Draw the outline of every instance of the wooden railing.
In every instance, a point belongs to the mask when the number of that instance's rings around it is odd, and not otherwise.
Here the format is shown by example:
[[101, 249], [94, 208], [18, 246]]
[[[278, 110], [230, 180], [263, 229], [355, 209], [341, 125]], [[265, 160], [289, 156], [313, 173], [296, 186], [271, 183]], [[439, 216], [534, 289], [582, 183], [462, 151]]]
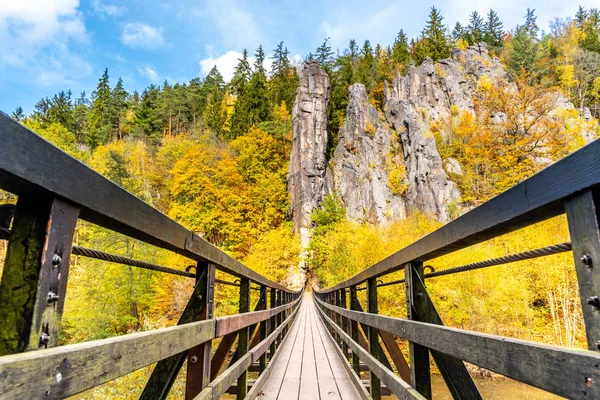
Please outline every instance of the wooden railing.
[[[326, 290], [315, 290], [319, 313], [347, 356], [350, 348], [353, 368], [358, 374], [361, 360], [371, 372], [371, 394], [374, 399], [381, 398], [381, 382], [399, 398], [431, 398], [430, 353], [453, 397], [459, 399], [477, 399], [481, 396], [463, 361], [471, 363], [555, 394], [569, 398], [600, 399], [600, 213], [600, 141], [595, 141], [569, 156], [421, 239], [370, 267], [353, 277]], [[447, 327], [443, 323], [426, 288], [425, 279], [558, 253], [572, 250], [577, 273], [581, 302], [589, 350], [571, 349]], [[424, 262], [561, 214], [566, 214], [572, 242], [425, 274]], [[401, 319], [378, 315], [378, 287], [404, 284], [407, 306], [407, 319]], [[409, 341], [409, 361], [403, 357], [395, 338]], [[381, 279], [391, 273], [404, 270], [404, 279], [385, 282]], [[366, 290], [366, 313], [362, 308], [357, 295], [358, 290]], [[388, 355], [398, 372], [394, 373]]]
[[[3, 215], [14, 213], [11, 226], [0, 226], [0, 239], [9, 239], [0, 287], [0, 398], [62, 398], [79, 393], [151, 364], [157, 363], [141, 397], [145, 399], [165, 399], [183, 364], [187, 359], [186, 398], [218, 398], [237, 380], [237, 398], [245, 398], [248, 390], [248, 367], [257, 362], [261, 373], [267, 368], [267, 361], [274, 356], [302, 300], [302, 291], [293, 291], [256, 273], [209, 243], [60, 150], [0, 112], [0, 188], [19, 196], [15, 207], [8, 205], [2, 208]], [[195, 279], [193, 292], [176, 326], [83, 343], [57, 347], [66, 295], [71, 254], [187, 277]], [[74, 231], [80, 219], [187, 257], [197, 264], [185, 271], [73, 245]], [[239, 287], [239, 314], [215, 319], [213, 310], [216, 284]], [[239, 283], [215, 278], [215, 269], [240, 279]], [[250, 289], [258, 289], [260, 293], [255, 309], [251, 312]], [[230, 366], [221, 372], [236, 339], [238, 344]], [[212, 339], [222, 338], [213, 356]]]

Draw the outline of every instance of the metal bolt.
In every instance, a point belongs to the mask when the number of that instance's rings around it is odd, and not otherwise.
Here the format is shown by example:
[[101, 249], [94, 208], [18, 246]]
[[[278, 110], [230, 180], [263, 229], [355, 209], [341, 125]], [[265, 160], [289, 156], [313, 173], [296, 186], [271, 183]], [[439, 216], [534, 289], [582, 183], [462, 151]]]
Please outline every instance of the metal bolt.
[[583, 264], [591, 267], [592, 265], [592, 259], [590, 255], [586, 253], [581, 256], [581, 260]]
[[47, 300], [47, 304], [51, 304], [57, 302], [59, 298], [59, 296], [51, 291], [48, 293]]
[[600, 309], [600, 298], [597, 296], [590, 296], [592, 297], [588, 298], [587, 303], [588, 304], [594, 307], [595, 310]]
[[57, 254], [56, 253], [53, 257], [52, 261], [52, 265], [55, 267], [61, 264], [62, 262], [62, 258]]
[[198, 300], [202, 301], [203, 299], [202, 295], [198, 295]]
[[195, 355], [194, 355], [190, 358], [190, 362], [192, 363], [196, 363], [198, 361], [198, 357]]
[[62, 375], [59, 371], [55, 376], [56, 382], [59, 383], [62, 379]]
[[593, 385], [593, 379], [589, 377], [587, 377], [585, 378], [587, 386], [590, 387]]
[[46, 334], [48, 333], [43, 332], [40, 336], [39, 344], [41, 348], [41, 346], [45, 346], [49, 343], [50, 335]]

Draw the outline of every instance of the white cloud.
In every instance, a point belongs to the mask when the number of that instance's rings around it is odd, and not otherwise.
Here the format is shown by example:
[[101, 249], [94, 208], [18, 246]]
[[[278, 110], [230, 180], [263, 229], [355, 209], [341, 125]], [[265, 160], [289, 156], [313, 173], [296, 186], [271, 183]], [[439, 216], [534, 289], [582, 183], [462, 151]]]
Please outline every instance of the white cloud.
[[71, 49], [71, 45], [86, 45], [89, 41], [82, 14], [78, 10], [79, 0], [21, 0], [19, 1], [3, 1], [0, 10], [0, 71], [5, 70], [16, 72], [15, 77], [25, 79], [42, 86], [53, 84], [71, 83], [91, 72], [91, 68], [87, 62]]
[[202, 19], [204, 25], [210, 27], [211, 31], [219, 37], [223, 48], [233, 48], [240, 49], [247, 48], [256, 49], [261, 42], [262, 34], [260, 24], [256, 22], [254, 14], [252, 12], [245, 9], [251, 3], [234, 0], [208, 0], [200, 7], [196, 6], [194, 2], [180, 2], [178, 15], [182, 18]]
[[139, 67], [138, 71], [141, 75], [147, 78], [150, 82], [155, 83], [159, 83], [160, 80], [158, 72], [152, 67], [150, 66]]
[[[238, 60], [242, 58], [243, 54], [235, 50], [231, 50], [219, 56], [215, 57], [212, 53], [212, 46], [207, 46], [207, 52], [209, 56], [199, 62], [203, 75], [206, 76], [215, 65], [227, 83], [233, 78], [235, 68], [239, 61]], [[263, 65], [267, 72], [269, 72], [272, 64], [270, 56], [266, 56]], [[252, 56], [247, 59], [252, 67], [257, 58]]]
[[99, 0], [94, 0], [92, 4], [92, 8], [97, 15], [104, 16], [119, 16], [123, 14], [127, 11], [127, 8], [120, 6], [109, 4], [104, 4]]
[[121, 38], [121, 42], [126, 45], [132, 47], [157, 48], [162, 46], [165, 43], [162, 35], [162, 28], [156, 28], [141, 22], [133, 22], [125, 24]]

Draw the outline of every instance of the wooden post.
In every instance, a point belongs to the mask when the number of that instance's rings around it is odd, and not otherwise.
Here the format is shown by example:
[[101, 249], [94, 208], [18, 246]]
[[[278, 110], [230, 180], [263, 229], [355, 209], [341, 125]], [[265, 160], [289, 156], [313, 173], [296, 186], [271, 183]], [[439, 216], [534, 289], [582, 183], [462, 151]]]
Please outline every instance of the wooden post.
[[[375, 278], [367, 279], [367, 310], [369, 313], [378, 314], [377, 284], [377, 280]], [[378, 331], [375, 327], [368, 327], [369, 350], [370, 354], [378, 360], [381, 358]], [[378, 377], [372, 372], [370, 374], [371, 396], [374, 400], [381, 400], [381, 383]]]
[[[185, 399], [189, 400], [195, 397], [207, 386], [210, 381], [212, 341], [208, 341], [188, 350], [187, 359], [186, 390]], [[200, 288], [198, 298], [202, 305], [203, 310], [198, 320], [213, 319], [214, 292], [215, 276], [215, 265], [207, 262], [198, 262], [197, 267], [197, 281], [196, 286]]]
[[[260, 341], [266, 339], [268, 335], [268, 328], [269, 320], [264, 321], [260, 322]], [[266, 367], [266, 352], [260, 356], [259, 361], [259, 375], [263, 373]], [[261, 284], [260, 297], [260, 301], [264, 302], [266, 309], [267, 301], [267, 286]]]
[[[276, 306], [276, 289], [272, 288], [270, 288], [270, 297], [269, 302], [270, 308], [275, 308]], [[271, 333], [275, 331], [276, 327], [276, 316], [272, 316], [270, 319], [270, 326], [269, 333]], [[272, 359], [275, 353], [276, 345], [276, 340], [275, 340], [271, 343], [270, 348], [270, 353], [269, 358]]]
[[588, 346], [590, 350], [600, 351], [600, 193], [588, 190], [566, 201], [565, 206], [579, 286]]
[[[405, 276], [407, 284], [407, 296], [409, 315], [411, 319], [432, 324], [444, 325], [429, 296], [423, 281], [423, 268], [422, 263], [409, 263], [405, 268]], [[463, 361], [436, 351], [430, 351], [448, 388], [454, 399], [482, 399], [481, 395], [478, 390]], [[423, 383], [421, 387], [424, 391], [428, 389], [431, 397], [430, 385], [429, 358], [425, 350], [422, 354], [418, 348], [415, 357], [418, 362], [415, 366], [416, 371], [411, 377], [413, 386], [419, 391], [417, 384], [420, 379]], [[412, 363], [413, 358], [411, 353], [411, 371], [414, 371]], [[426, 397], [424, 393], [420, 393]]]
[[[187, 351], [159, 361], [153, 371], [140, 398], [144, 400], [166, 399], [172, 386], [175, 381], [182, 366], [187, 357], [188, 353]], [[206, 286], [197, 284], [177, 324], [181, 325], [200, 320], [204, 316], [208, 315], [206, 308], [206, 290]], [[202, 282], [211, 278], [209, 277], [202, 277], [211, 271], [211, 268], [206, 268], [204, 264], [199, 262], [197, 268], [198, 282]]]
[[57, 346], [60, 332], [69, 271], [69, 263], [74, 233], [80, 210], [67, 202], [57, 199], [49, 199], [33, 196], [19, 196], [15, 211], [0, 287], [0, 352], [0, 356], [44, 348]]
[[[276, 304], [278, 306], [282, 305], [282, 291], [277, 289]], [[282, 320], [282, 314], [281, 312], [276, 315], [276, 325], [277, 329], [281, 324]], [[280, 332], [277, 337], [276, 343], [277, 341], [276, 349], [278, 348], [281, 343], [282, 339], [282, 332]]]
[[[429, 349], [415, 343], [409, 342], [409, 350], [411, 377], [412, 384], [419, 393], [428, 399], [432, 399], [429, 354]], [[405, 284], [407, 308], [407, 318], [411, 320], [419, 320], [416, 309], [419, 302], [422, 302], [423, 294], [419, 295], [413, 282], [418, 277], [422, 277], [424, 273], [423, 263], [408, 263], [405, 269]]]
[[[344, 288], [340, 290], [341, 294], [341, 307], [345, 309], [347, 308], [347, 290], [348, 289]], [[348, 320], [346, 317], [342, 317], [342, 328], [345, 333], [349, 333]], [[349, 359], [348, 349], [348, 345], [343, 340], [342, 348], [344, 356], [348, 359]]]
[[[356, 286], [355, 285], [350, 287], [350, 306], [351, 310], [358, 311], [358, 302]], [[350, 324], [352, 341], [359, 342], [359, 337], [358, 322], [354, 320], [351, 320]], [[353, 350], [352, 355], [352, 365], [354, 370], [356, 374], [360, 377], [360, 361], [358, 355]]]
[[[241, 278], [240, 283], [239, 313], [246, 313], [250, 311], [250, 280], [247, 278]], [[239, 358], [243, 357], [249, 351], [249, 327], [240, 329], [239, 333], [238, 346], [238, 354]], [[237, 399], [242, 400], [246, 397], [248, 388], [247, 383], [248, 374], [246, 369], [239, 377], [237, 381]]]

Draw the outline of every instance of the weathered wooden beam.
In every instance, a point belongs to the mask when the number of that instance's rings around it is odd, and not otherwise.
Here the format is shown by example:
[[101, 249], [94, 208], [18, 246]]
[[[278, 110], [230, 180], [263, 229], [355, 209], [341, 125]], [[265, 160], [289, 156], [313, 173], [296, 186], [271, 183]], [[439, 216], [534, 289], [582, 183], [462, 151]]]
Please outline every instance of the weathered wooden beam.
[[[250, 311], [250, 280], [242, 277], [240, 284], [240, 289], [239, 310], [240, 314], [247, 313]], [[239, 330], [238, 343], [238, 353], [241, 361], [248, 356], [249, 346], [249, 328], [243, 328]], [[237, 382], [238, 391], [237, 396], [237, 400], [243, 400], [247, 393], [247, 368], [252, 362], [252, 357], [250, 353], [250, 363], [246, 366], [239, 376]]]
[[[350, 309], [353, 310], [358, 311], [359, 302], [358, 302], [356, 286], [352, 286], [349, 288], [350, 300]], [[355, 320], [351, 319], [350, 322], [351, 337], [354, 342], [358, 342], [359, 334], [358, 324]], [[357, 353], [354, 351], [352, 351], [352, 362], [353, 369], [360, 377], [360, 360]]]
[[410, 384], [412, 383], [411, 376], [410, 367], [399, 347], [393, 335], [388, 332], [379, 329], [379, 334], [389, 354], [391, 359], [403, 380]]
[[[378, 341], [375, 345], [378, 349], [380, 356], [379, 361], [383, 363], [388, 369], [392, 370], [392, 367], [379, 342]], [[364, 349], [369, 349], [369, 344], [363, 337], [362, 333], [358, 329], [358, 341]], [[364, 311], [360, 303], [357, 297], [352, 309], [360, 312]], [[359, 324], [363, 331], [368, 335], [369, 327], [363, 324]]]
[[60, 199], [49, 199], [24, 195], [19, 197], [15, 211], [0, 288], [0, 356], [31, 350], [52, 347], [58, 345], [69, 271], [69, 263], [73, 237], [80, 209]]
[[273, 309], [261, 310], [262, 311], [249, 312], [223, 317], [217, 319], [217, 329], [216, 336], [219, 337], [229, 334], [229, 333], [238, 331], [243, 328], [249, 327], [267, 319], [268, 319], [274, 315], [281, 314], [286, 310], [294, 306], [299, 301], [298, 298], [295, 302], [281, 305]]
[[[269, 308], [272, 309], [276, 307], [276, 289], [274, 288], [270, 288]], [[272, 333], [277, 328], [276, 325], [276, 317], [272, 316], [269, 321], [270, 321], [269, 326], [269, 332]], [[276, 345], [276, 341], [271, 342], [270, 351], [270, 356], [271, 360], [274, 357]]]
[[[251, 365], [259, 359], [283, 330], [287, 326], [292, 322], [298, 309], [297, 307], [284, 322], [273, 332], [269, 336], [231, 366], [209, 385], [196, 399], [217, 399], [230, 388], [237, 378], [238, 380], [238, 385], [235, 392], [237, 396], [240, 391], [247, 391], [248, 386], [247, 381], [244, 385], [240, 386], [238, 377], [247, 372]], [[249, 394], [258, 393], [255, 386], [254, 391]], [[246, 398], [253, 398], [257, 395], [251, 396], [247, 395]], [[269, 371], [272, 361], [266, 371]], [[266, 375], [261, 375], [259, 381]], [[269, 372], [265, 372], [267, 377]]]
[[[600, 353], [593, 351], [572, 349], [494, 335], [480, 333], [428, 323], [407, 320], [337, 308], [332, 308], [337, 312], [341, 313], [349, 318], [391, 333], [401, 338], [455, 358], [463, 360], [519, 381], [567, 398], [600, 398], [600, 386], [592, 383], [600, 381]], [[321, 303], [326, 308], [334, 307]]]
[[[249, 328], [249, 337], [252, 338], [250, 345], [250, 349], [257, 344], [259, 340], [258, 335], [257, 336], [259, 324], [263, 322], [258, 323], [252, 324]], [[254, 309], [253, 313], [260, 311], [264, 311], [266, 308], [266, 300], [261, 296], [258, 301]], [[230, 367], [238, 360], [239, 356], [237, 347], [234, 352], [230, 361], [229, 366]], [[235, 332], [236, 336], [237, 338], [237, 332]], [[270, 313], [273, 311], [267, 311]]]
[[[405, 382], [392, 371], [386, 367], [368, 352], [364, 349], [348, 335], [343, 332], [320, 308], [316, 308], [323, 321], [337, 331], [343, 339], [369, 368], [369, 370], [373, 373], [400, 399], [417, 399], [424, 400], [425, 398], [413, 388]], [[325, 305], [326, 308], [333, 310], [331, 305]]]
[[[158, 362], [153, 371], [140, 397], [141, 400], [145, 400], [166, 399], [172, 385], [176, 379], [179, 372], [187, 356], [187, 352], [183, 352]], [[198, 272], [199, 278], [192, 294], [177, 324], [182, 325], [201, 320], [202, 317], [206, 315], [206, 287], [200, 283], [206, 282], [210, 279], [205, 275], [209, 273], [209, 269], [205, 268], [199, 268]]]
[[[340, 290], [341, 296], [341, 302], [340, 306], [345, 309], [347, 308], [347, 294], [348, 290], [345, 288]], [[343, 329], [345, 333], [350, 333], [348, 320], [347, 318], [342, 316], [342, 329]], [[342, 354], [345, 354], [344, 355], [347, 360], [349, 349], [347, 343], [342, 341], [343, 342], [342, 347]]]
[[[378, 314], [377, 282], [375, 278], [367, 279], [367, 312], [374, 314]], [[370, 326], [368, 328], [369, 348], [369, 352], [376, 360], [380, 361], [382, 357], [385, 357], [382, 351], [379, 342], [379, 334], [377, 328]], [[371, 395], [374, 400], [381, 400], [381, 384], [379, 379], [375, 373], [371, 370], [370, 377], [370, 383]]]
[[584, 319], [588, 346], [590, 350], [600, 351], [600, 193], [588, 190], [567, 200], [565, 206], [579, 286], [579, 291]]
[[209, 320], [89, 342], [0, 357], [0, 398], [16, 399], [63, 398], [71, 396], [171, 356], [214, 338], [215, 321]]
[[[429, 349], [414, 342], [409, 342], [409, 346], [411, 382], [418, 392], [428, 399], [432, 399]], [[407, 318], [414, 321], [419, 321], [417, 309], [424, 301], [424, 294], [417, 291], [417, 286], [414, 282], [418, 277], [422, 277], [424, 272], [423, 263], [418, 262], [410, 263], [405, 266], [405, 280], [407, 311]]]
[[[474, 382], [462, 360], [447, 355], [436, 351], [430, 351], [450, 392], [455, 399], [461, 399], [470, 400], [481, 399], [481, 396]], [[408, 270], [408, 275], [405, 271], [405, 276], [410, 276], [410, 292], [412, 316], [414, 320], [440, 325], [444, 325], [427, 291], [422, 278], [423, 274], [422, 263], [416, 264], [412, 263], [407, 266]]]
[[[268, 335], [268, 328], [269, 320], [265, 320], [260, 323], [260, 328], [259, 337], [261, 341], [266, 339]], [[266, 354], [266, 350], [261, 356], [259, 360], [259, 374], [263, 373], [266, 368], [266, 361], [267, 363]], [[261, 301], [265, 308], [267, 307], [267, 286], [261, 286], [260, 297]]]
[[[210, 381], [210, 376], [212, 345], [212, 341], [207, 341], [187, 351], [187, 359], [186, 389], [185, 398], [188, 400], [193, 399]], [[213, 319], [214, 294], [215, 274], [215, 265], [207, 262], [199, 262], [197, 266], [197, 273], [200, 277], [196, 285], [201, 287], [201, 292], [198, 299], [202, 302], [202, 310], [199, 320], [204, 320]], [[199, 270], [203, 272], [198, 274]]]
[[591, 188], [600, 184], [600, 140], [596, 140], [561, 160], [549, 166], [526, 180], [461, 216], [421, 239], [384, 259], [349, 279], [326, 290], [330, 291], [359, 284], [370, 278], [375, 278], [402, 269], [406, 263], [414, 261], [422, 262], [480, 243], [489, 239], [556, 216], [564, 213], [564, 199], [583, 190]]

